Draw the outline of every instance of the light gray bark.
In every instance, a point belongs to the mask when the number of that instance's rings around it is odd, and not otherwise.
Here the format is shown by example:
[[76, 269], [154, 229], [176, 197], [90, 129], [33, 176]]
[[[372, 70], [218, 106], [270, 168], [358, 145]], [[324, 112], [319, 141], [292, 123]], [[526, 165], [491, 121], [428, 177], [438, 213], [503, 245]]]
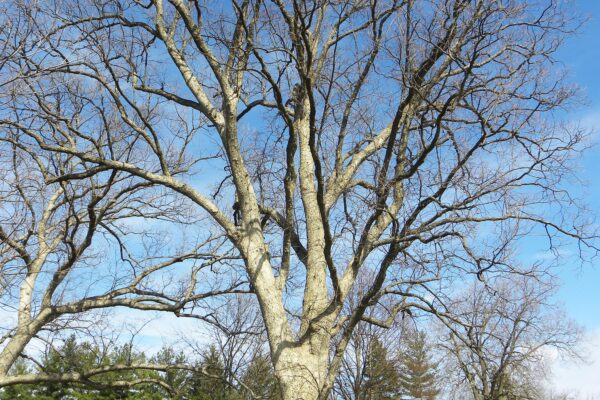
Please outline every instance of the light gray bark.
[[[558, 4], [545, 7], [518, 2], [449, 0], [445, 1], [238, 1], [204, 9], [202, 2], [150, 0], [145, 7], [137, 1], [116, 0], [110, 7], [98, 8], [96, 2], [76, 1], [34, 10], [22, 9], [23, 21], [36, 36], [22, 39], [34, 50], [32, 55], [12, 47], [11, 35], [5, 39], [8, 75], [23, 87], [21, 96], [36, 105], [30, 116], [37, 124], [23, 123], [22, 110], [11, 98], [0, 126], [26, 139], [2, 133], [1, 140], [30, 154], [75, 162], [76, 169], [44, 174], [47, 183], [75, 182], [113, 172], [162, 190], [192, 206], [211, 230], [218, 231], [247, 272], [247, 291], [258, 299], [276, 373], [282, 384], [286, 400], [326, 398], [331, 387], [354, 328], [362, 322], [388, 327], [398, 314], [413, 309], [452, 319], [441, 296], [429, 299], [446, 273], [503, 274], [511, 264], [509, 248], [526, 224], [536, 224], [596, 249], [580, 223], [570, 230], [540, 211], [540, 203], [561, 201], [554, 177], [581, 141], [583, 136], [544, 125], [544, 112], [563, 106], [572, 92], [556, 89], [546, 76], [547, 59], [554, 51], [568, 25]], [[174, 312], [203, 297], [194, 294], [194, 278], [182, 299], [173, 300], [156, 293], [144, 300], [123, 299], [135, 292], [137, 281], [119, 290], [54, 310], [67, 313], [117, 305]], [[477, 229], [494, 224], [501, 233], [485, 247]], [[348, 308], [357, 278], [368, 272], [371, 280]], [[390, 305], [381, 319], [364, 316], [388, 298]], [[46, 92], [49, 78], [64, 96], [56, 101]], [[232, 219], [228, 202], [234, 199], [237, 215]], [[236, 290], [229, 287], [206, 295], [220, 295]], [[76, 121], [89, 119], [97, 125], [73, 125]], [[85, 117], [68, 115], [80, 107]], [[19, 254], [18, 245], [3, 240]], [[22, 74], [22, 64], [34, 73]], [[204, 173], [199, 182], [189, 176]], [[181, 257], [172, 255], [170, 266]]]

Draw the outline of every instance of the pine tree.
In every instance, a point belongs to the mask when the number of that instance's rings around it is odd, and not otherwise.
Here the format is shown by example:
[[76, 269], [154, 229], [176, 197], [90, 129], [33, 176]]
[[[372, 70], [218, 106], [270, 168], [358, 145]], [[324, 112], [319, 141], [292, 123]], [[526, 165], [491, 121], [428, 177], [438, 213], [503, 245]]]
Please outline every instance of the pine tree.
[[[162, 392], [162, 398], [172, 400], [182, 400], [190, 398], [188, 393], [190, 386], [189, 380], [191, 379], [192, 375], [189, 371], [178, 369], [169, 369], [163, 373], [160, 373], [160, 378], [169, 386], [177, 392], [173, 393], [169, 393], [157, 386], [155, 390]], [[187, 358], [183, 351], [177, 351], [171, 347], [165, 346], [157, 354], [150, 359], [152, 363], [172, 365], [175, 364], [187, 364]]]
[[406, 349], [400, 357], [399, 374], [399, 381], [402, 395], [400, 399], [413, 400], [435, 400], [440, 391], [437, 386], [436, 371], [435, 367], [430, 359], [429, 350], [427, 346], [425, 333], [417, 332], [414, 336], [408, 339], [406, 343]]
[[387, 351], [375, 336], [370, 341], [368, 347], [366, 363], [365, 362], [364, 382], [360, 391], [357, 396], [357, 399], [364, 400], [378, 400], [397, 399], [400, 390], [398, 372], [394, 364], [388, 357]]
[[[218, 351], [214, 346], [210, 346], [197, 364], [207, 374], [179, 369], [172, 369], [162, 372], [142, 370], [132, 371], [128, 370], [109, 372], [95, 377], [94, 381], [105, 386], [86, 385], [70, 383], [50, 383], [46, 382], [24, 385], [17, 385], [0, 388], [0, 400], [237, 400], [241, 400], [253, 398], [246, 391], [232, 387], [226, 380], [223, 362]], [[135, 351], [130, 344], [115, 346], [112, 350], [104, 352], [88, 342], [78, 342], [74, 335], [65, 340], [62, 345], [52, 349], [48, 352], [40, 369], [48, 373], [60, 373], [81, 371], [101, 366], [117, 364], [143, 363], [147, 361], [160, 364], [184, 364], [190, 362], [185, 354], [166, 346], [149, 359], [143, 353]], [[280, 388], [269, 359], [267, 355], [257, 354], [239, 379], [263, 400], [281, 400]], [[176, 391], [172, 393], [156, 385], [144, 384], [129, 388], [120, 388], [110, 387], [110, 383], [116, 381], [132, 381], [140, 378], [161, 379]], [[32, 372], [38, 368], [20, 359], [12, 368], [10, 374], [24, 374]]]
[[262, 399], [269, 400], [278, 400], [282, 398], [278, 381], [274, 373], [269, 357], [266, 355], [258, 353], [253, 358], [250, 364], [244, 374], [242, 380], [245, 385], [252, 390], [253, 393]]
[[[65, 383], [44, 383], [29, 385], [37, 400], [157, 400], [161, 400], [165, 398], [150, 385], [141, 385], [131, 388], [120, 388], [110, 387], [110, 383], [116, 381], [130, 381], [145, 377], [154, 377], [155, 372], [142, 370], [143, 371], [116, 371], [100, 375], [94, 379], [98, 384], [107, 386], [86, 385]], [[97, 347], [87, 342], [77, 342], [75, 336], [70, 336], [59, 348], [50, 350], [47, 355], [41, 368], [44, 372], [51, 373], [79, 372], [102, 366], [118, 364], [144, 363], [147, 359], [143, 353], [135, 352], [130, 344], [119, 346], [108, 352], [103, 352]]]
[[[34, 387], [31, 385], [15, 385], [6, 387], [0, 389], [0, 400], [32, 400], [36, 398]], [[10, 372], [11, 375], [20, 375], [25, 374], [31, 372], [30, 368], [26, 361], [19, 359], [13, 366]]]
[[225, 375], [224, 366], [218, 351], [214, 346], [210, 346], [199, 365], [209, 376], [199, 373], [194, 373], [191, 379], [190, 388], [190, 399], [197, 400], [237, 400], [243, 398], [238, 392], [228, 384]]
[[[78, 344], [75, 336], [71, 334], [58, 349], [52, 348], [45, 357], [42, 369], [48, 373], [58, 373], [77, 372], [88, 369], [94, 366], [94, 352], [87, 343]], [[60, 399], [70, 397], [70, 398], [81, 399], [82, 393], [74, 388], [74, 385], [57, 383], [46, 383], [40, 385], [39, 392], [39, 398]]]

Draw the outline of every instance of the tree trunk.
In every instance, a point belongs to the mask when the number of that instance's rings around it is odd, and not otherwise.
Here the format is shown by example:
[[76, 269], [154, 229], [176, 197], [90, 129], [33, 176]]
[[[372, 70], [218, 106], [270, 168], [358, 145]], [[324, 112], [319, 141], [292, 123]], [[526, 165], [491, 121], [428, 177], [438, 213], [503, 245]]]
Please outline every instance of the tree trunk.
[[[14, 333], [4, 348], [0, 352], [0, 377], [6, 375], [30, 341], [40, 330], [45, 324], [53, 319], [52, 314], [46, 309], [40, 312], [35, 319], [27, 321], [22, 317]], [[23, 308], [28, 312], [29, 308]]]
[[31, 339], [33, 335], [30, 332], [28, 328], [17, 330], [0, 353], [0, 376], [6, 375], [10, 369]]
[[313, 345], [307, 344], [300, 347], [290, 348], [283, 348], [275, 363], [276, 372], [282, 387], [283, 400], [315, 400], [325, 398], [326, 394], [323, 390], [325, 380], [328, 368], [328, 347], [324, 341], [318, 346], [314, 346], [314, 340]]

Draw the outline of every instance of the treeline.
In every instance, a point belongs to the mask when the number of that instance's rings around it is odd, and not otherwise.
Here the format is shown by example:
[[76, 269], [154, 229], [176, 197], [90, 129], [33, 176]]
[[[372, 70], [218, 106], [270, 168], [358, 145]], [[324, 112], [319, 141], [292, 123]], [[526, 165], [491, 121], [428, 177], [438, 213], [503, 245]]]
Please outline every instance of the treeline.
[[[452, 320], [426, 320], [414, 314], [397, 320], [388, 328], [362, 322], [353, 332], [329, 396], [333, 400], [455, 400], [541, 400], [569, 398], [548, 394], [544, 384], [549, 375], [544, 349], [556, 349], [562, 354], [575, 356], [580, 331], [548, 304], [552, 292], [538, 282], [534, 284], [525, 279], [496, 284], [494, 291], [481, 289], [476, 285], [468, 287], [453, 300], [452, 306], [457, 316]], [[239, 296], [220, 311], [236, 318], [220, 318], [228, 323], [203, 332], [201, 344], [183, 336], [177, 347], [165, 347], [150, 355], [133, 346], [134, 339], [125, 343], [83, 332], [84, 336], [58, 336], [46, 341], [45, 350], [21, 356], [11, 369], [7, 381], [12, 376], [20, 380], [0, 388], [0, 400], [24, 399], [59, 400], [133, 400], [137, 399], [162, 400], [279, 400], [284, 398], [265, 341], [264, 327], [260, 323], [256, 305]]]
[[[50, 375], [99, 370], [105, 367], [143, 365], [164, 365], [173, 366], [162, 371], [137, 368], [132, 370], [126, 369], [92, 375], [83, 383], [53, 383], [47, 381], [33, 384], [8, 386], [0, 391], [0, 400], [93, 400], [248, 400], [252, 399], [279, 400], [282, 396], [269, 358], [264, 352], [255, 352], [245, 367], [238, 372], [228, 371], [223, 356], [215, 346], [209, 346], [197, 357], [190, 356], [183, 350], [165, 347], [151, 357], [137, 350], [130, 344], [119, 345], [108, 351], [90, 342], [78, 341], [75, 336], [69, 336], [62, 345], [47, 352], [39, 366], [22, 359], [16, 363], [11, 373], [16, 374], [41, 373]], [[338, 377], [332, 398], [355, 400], [388, 400], [412, 399], [435, 400], [440, 392], [436, 368], [431, 360], [430, 350], [423, 333], [419, 333], [402, 346], [404, 350], [395, 356], [389, 354], [386, 344], [373, 335], [368, 340], [365, 355], [354, 372], [347, 368]], [[190, 369], [176, 368], [180, 365], [187, 365]]]
[[[94, 370], [117, 365], [129, 366], [136, 365], [163, 365], [175, 366], [161, 371], [136, 368], [132, 370], [126, 369], [97, 374], [85, 380], [85, 385], [79, 382], [70, 384], [46, 382], [24, 385], [9, 386], [0, 391], [0, 400], [24, 399], [49, 400], [161, 400], [165, 399], [176, 400], [239, 400], [259, 398], [264, 399], [280, 399], [278, 384], [272, 370], [270, 360], [263, 354], [256, 352], [240, 377], [231, 377], [226, 370], [221, 356], [214, 346], [209, 346], [203, 354], [194, 359], [181, 350], [176, 350], [171, 347], [163, 347], [156, 355], [148, 356], [143, 352], [138, 351], [129, 343], [107, 350], [88, 342], [78, 342], [75, 336], [71, 336], [58, 348], [50, 350], [45, 356], [41, 365], [35, 365], [23, 359], [16, 363], [11, 373], [20, 374], [39, 372], [51, 375]], [[189, 369], [174, 368], [179, 365], [187, 365]]]

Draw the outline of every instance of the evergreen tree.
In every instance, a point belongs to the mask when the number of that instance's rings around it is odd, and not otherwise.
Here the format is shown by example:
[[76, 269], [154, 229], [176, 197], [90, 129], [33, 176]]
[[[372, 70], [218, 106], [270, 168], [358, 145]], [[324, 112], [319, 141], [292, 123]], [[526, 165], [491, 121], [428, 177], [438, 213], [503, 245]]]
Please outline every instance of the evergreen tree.
[[[169, 393], [160, 387], [155, 388], [159, 391], [164, 392], [162, 398], [172, 400], [184, 400], [189, 398], [190, 380], [192, 375], [189, 371], [180, 369], [170, 369], [162, 373], [158, 376], [168, 385], [175, 390], [175, 393]], [[173, 365], [174, 364], [187, 364], [187, 358], [183, 351], [177, 352], [171, 347], [163, 347], [155, 356], [150, 359], [152, 363]]]
[[364, 382], [357, 396], [357, 400], [378, 400], [397, 399], [399, 392], [399, 379], [398, 372], [395, 365], [388, 357], [387, 351], [380, 341], [374, 336], [369, 342], [365, 367], [364, 377]]
[[[265, 400], [277, 400], [282, 399], [279, 384], [273, 370], [269, 357], [258, 352], [253, 358], [250, 364], [244, 374], [242, 381], [247, 387], [251, 389], [254, 394]], [[245, 397], [250, 398], [250, 396]]]
[[[156, 377], [156, 372], [150, 371], [130, 371], [126, 370], [106, 373], [93, 378], [98, 385], [88, 385], [57, 383], [42, 383], [30, 386], [36, 400], [147, 400], [161, 400], [165, 398], [149, 385], [142, 385], [131, 388], [121, 388], [111, 387], [110, 384], [116, 381], [129, 382], [136, 379]], [[98, 367], [117, 364], [123, 364], [142, 363], [146, 361], [145, 355], [134, 351], [130, 344], [118, 346], [113, 350], [106, 353], [88, 342], [78, 343], [75, 336], [71, 336], [57, 349], [53, 349], [49, 351], [41, 368], [45, 373], [59, 373], [84, 371]]]
[[208, 375], [200, 373], [193, 373], [190, 385], [190, 399], [195, 400], [240, 400], [244, 397], [229, 385], [226, 380], [224, 366], [216, 347], [211, 345], [199, 365]]
[[431, 361], [425, 335], [423, 332], [418, 332], [407, 340], [405, 351], [401, 354], [399, 362], [399, 382], [401, 389], [401, 399], [430, 400], [436, 399], [440, 391], [437, 386], [436, 371], [435, 367]]
[[[56, 349], [52, 348], [45, 357], [42, 368], [45, 373], [57, 373], [77, 372], [95, 367], [95, 357], [90, 345], [86, 343], [78, 344], [74, 335], [66, 339], [62, 346]], [[44, 383], [39, 386], [39, 391], [38, 398], [47, 399], [54, 399], [73, 398], [78, 400], [82, 400], [82, 394], [71, 385], [56, 383]], [[99, 398], [103, 397], [99, 394]]]
[[[223, 363], [218, 351], [214, 346], [210, 346], [197, 365], [206, 373], [177, 369], [170, 369], [163, 372], [143, 370], [128, 370], [109, 372], [96, 376], [92, 379], [100, 385], [87, 385], [63, 383], [42, 383], [10, 386], [0, 389], [0, 400], [247, 400], [253, 397], [241, 388], [232, 387], [227, 381]], [[47, 373], [79, 372], [107, 365], [143, 363], [147, 361], [160, 364], [184, 364], [190, 362], [185, 354], [167, 346], [151, 358], [147, 358], [143, 353], [135, 351], [130, 344], [116, 346], [113, 350], [106, 352], [87, 342], [78, 342], [75, 336], [70, 336], [62, 345], [48, 352], [40, 369]], [[281, 396], [279, 384], [276, 378], [268, 356], [259, 353], [252, 360], [242, 376], [238, 377], [253, 393], [266, 400], [281, 400]], [[117, 381], [129, 382], [141, 378], [160, 379], [176, 391], [172, 393], [160, 386], [151, 384], [143, 384], [132, 387], [116, 388], [109, 385]], [[11, 373], [20, 374], [35, 372], [35, 368], [22, 359], [13, 366]]]
[[[36, 398], [34, 389], [36, 389], [30, 385], [13, 385], [15, 386], [10, 386], [0, 389], [0, 400], [32, 400]], [[20, 359], [12, 366], [10, 373], [12, 375], [20, 375], [30, 373], [31, 371], [26, 361]]]

